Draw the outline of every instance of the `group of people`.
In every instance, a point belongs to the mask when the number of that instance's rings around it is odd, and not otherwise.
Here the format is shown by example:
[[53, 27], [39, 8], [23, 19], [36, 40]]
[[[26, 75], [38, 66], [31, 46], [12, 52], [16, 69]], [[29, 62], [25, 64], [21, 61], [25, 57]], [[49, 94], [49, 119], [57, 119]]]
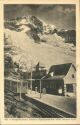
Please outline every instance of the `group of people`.
[[[46, 88], [43, 88], [42, 91], [43, 94], [46, 94]], [[38, 92], [37, 87], [35, 87], [35, 94]]]

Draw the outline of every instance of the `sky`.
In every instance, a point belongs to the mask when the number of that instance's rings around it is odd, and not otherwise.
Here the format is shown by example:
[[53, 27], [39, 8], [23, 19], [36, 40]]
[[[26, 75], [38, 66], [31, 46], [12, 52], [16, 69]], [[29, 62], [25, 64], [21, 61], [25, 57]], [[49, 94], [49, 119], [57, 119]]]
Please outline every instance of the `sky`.
[[61, 4], [36, 4], [33, 5], [29, 4], [31, 5], [27, 4], [26, 5], [20, 4], [18, 4], [14, 5], [16, 4], [10, 5], [12, 4], [8, 4], [4, 5], [4, 18], [7, 19], [5, 18], [9, 19], [17, 17], [27, 16], [28, 15], [32, 15], [36, 16], [41, 19], [47, 23], [49, 23], [55, 25], [57, 28], [62, 29], [66, 29], [68, 30], [75, 29], [76, 25], [75, 26], [76, 22], [76, 6], [72, 4], [68, 4], [70, 5], [66, 4], [66, 6], [64, 3], [63, 5]]

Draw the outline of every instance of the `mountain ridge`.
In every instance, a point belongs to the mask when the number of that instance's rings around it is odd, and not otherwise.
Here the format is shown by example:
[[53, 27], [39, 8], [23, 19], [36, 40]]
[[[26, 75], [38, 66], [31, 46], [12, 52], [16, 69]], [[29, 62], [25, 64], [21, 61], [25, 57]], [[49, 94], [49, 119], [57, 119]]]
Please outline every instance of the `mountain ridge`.
[[[40, 35], [44, 35], [47, 34], [47, 35], [49, 34], [54, 35], [54, 33], [58, 34], [56, 35], [62, 38], [63, 40], [64, 38], [64, 42], [66, 42], [76, 45], [76, 34], [75, 30], [58, 29], [57, 28], [56, 26], [50, 24], [46, 24], [43, 20], [41, 20], [38, 18], [34, 16], [29, 16], [25, 17], [18, 17], [15, 19], [13, 19], [5, 21], [4, 25], [5, 25], [6, 28], [8, 24], [8, 28], [13, 29], [19, 32], [27, 32], [29, 31], [31, 36], [32, 36], [35, 42], [38, 38], [38, 42], [40, 39]], [[44, 41], [43, 39], [42, 42]]]
[[[33, 23], [29, 24], [29, 22], [26, 24], [24, 20], [25, 26], [25, 28], [23, 27], [22, 31], [17, 29], [24, 25], [20, 23], [16, 25], [15, 21], [13, 20], [9, 22], [9, 19], [6, 23], [5, 21], [5, 34], [7, 38], [7, 41], [10, 46], [10, 44], [12, 45], [11, 49], [14, 48], [15, 48], [14, 50], [16, 54], [14, 54], [12, 55], [9, 51], [9, 53], [13, 59], [14, 62], [17, 62], [25, 68], [26, 67], [30, 68], [31, 67], [31, 63], [33, 63], [33, 65], [36, 65], [39, 61], [44, 64], [44, 66], [48, 69], [49, 69], [51, 65], [55, 64], [70, 63], [74, 63], [75, 65], [75, 47], [72, 42], [71, 44], [67, 43], [64, 42], [64, 38], [58, 35], [57, 36], [56, 30], [54, 25], [53, 27], [55, 32], [53, 33], [50, 32], [49, 34], [47, 31], [47, 35], [44, 31], [43, 33], [43, 28], [41, 22], [39, 27], [39, 22], [38, 25], [36, 25]], [[28, 31], [24, 30], [27, 26], [27, 30]], [[32, 26], [34, 27], [29, 27]], [[50, 29], [49, 31], [51, 31]], [[22, 19], [21, 20], [22, 22]], [[10, 27], [11, 26], [13, 27]]]

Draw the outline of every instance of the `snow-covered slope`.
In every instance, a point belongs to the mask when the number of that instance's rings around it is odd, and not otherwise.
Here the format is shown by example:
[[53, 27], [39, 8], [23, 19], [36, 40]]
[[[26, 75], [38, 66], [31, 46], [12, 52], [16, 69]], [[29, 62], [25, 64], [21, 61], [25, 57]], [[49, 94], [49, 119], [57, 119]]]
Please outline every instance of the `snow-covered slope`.
[[52, 65], [56, 64], [69, 63], [74, 63], [74, 65], [76, 60], [75, 57], [75, 47], [73, 44], [65, 43], [64, 41], [65, 39], [57, 34], [56, 31], [57, 31], [55, 26], [53, 25], [47, 24], [43, 21], [33, 16], [27, 16], [29, 17], [18, 18], [14, 20], [7, 21], [7, 23], [5, 20], [5, 35], [7, 38], [8, 45], [11, 45], [11, 49], [14, 50], [14, 54], [11, 54], [9, 51], [9, 55], [10, 53], [14, 62], [17, 62], [25, 68], [29, 69], [32, 65], [32, 67], [38, 63], [39, 62], [41, 62], [47, 69]]
[[[47, 41], [47, 43], [41, 42], [39, 44], [34, 42], [34, 40], [28, 36], [25, 32], [19, 32], [6, 28], [5, 31], [5, 35], [8, 36], [8, 40], [7, 38], [8, 44], [11, 44], [14, 49], [15, 47], [16, 54], [12, 55], [13, 60], [15, 63], [15, 61], [19, 63], [25, 67], [30, 68], [32, 64], [33, 66], [36, 65], [39, 61], [48, 69], [51, 65], [58, 64], [67, 63], [71, 62], [69, 63], [74, 63], [75, 65], [75, 49], [72, 45], [65, 43], [61, 40], [60, 43], [59, 43], [60, 37], [58, 38], [57, 36], [55, 33], [52, 37], [50, 36], [44, 35], [46, 36], [44, 36]], [[58, 39], [59, 39], [58, 41], [57, 39]]]

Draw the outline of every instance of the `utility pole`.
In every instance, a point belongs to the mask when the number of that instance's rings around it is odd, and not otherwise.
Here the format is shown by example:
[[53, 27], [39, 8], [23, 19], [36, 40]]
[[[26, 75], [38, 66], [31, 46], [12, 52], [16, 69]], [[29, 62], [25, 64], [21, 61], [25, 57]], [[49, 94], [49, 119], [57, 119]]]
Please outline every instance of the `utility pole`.
[[46, 76], [43, 76], [40, 80], [40, 99], [41, 97], [41, 93], [42, 83], [41, 83], [43, 78]]

